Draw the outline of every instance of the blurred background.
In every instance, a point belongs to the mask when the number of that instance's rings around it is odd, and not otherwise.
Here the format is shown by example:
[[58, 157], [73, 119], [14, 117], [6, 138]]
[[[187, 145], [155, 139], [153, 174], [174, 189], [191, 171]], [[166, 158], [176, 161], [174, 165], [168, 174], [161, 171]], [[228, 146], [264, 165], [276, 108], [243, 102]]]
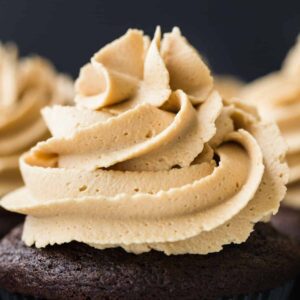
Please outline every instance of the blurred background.
[[162, 26], [163, 31], [169, 30], [175, 25], [180, 26], [183, 33], [189, 40], [208, 60], [213, 70], [217, 73], [229, 73], [240, 77], [245, 80], [251, 80], [279, 68], [284, 57], [289, 48], [293, 45], [300, 30], [300, 1], [239, 1], [205, 0], [191, 1], [187, 0], [175, 1], [152, 0], [147, 1], [79, 0], [0, 0], [0, 41], [13, 41], [18, 44], [22, 55], [36, 53], [46, 57], [53, 61], [59, 70], [67, 72], [76, 77], [80, 67], [88, 61], [92, 54], [105, 44], [125, 33], [128, 27], [136, 27], [142, 29], [148, 34], [153, 35], [157, 23]]

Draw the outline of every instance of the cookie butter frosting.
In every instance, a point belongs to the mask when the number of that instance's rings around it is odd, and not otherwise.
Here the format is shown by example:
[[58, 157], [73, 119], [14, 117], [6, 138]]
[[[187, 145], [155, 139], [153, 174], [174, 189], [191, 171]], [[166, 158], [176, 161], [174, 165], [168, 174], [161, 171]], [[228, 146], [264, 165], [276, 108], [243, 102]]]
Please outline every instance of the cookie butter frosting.
[[230, 99], [239, 95], [240, 91], [241, 91], [245, 84], [242, 80], [234, 76], [230, 75], [216, 75], [214, 79], [214, 85], [216, 90], [220, 93], [222, 97], [226, 99]]
[[17, 49], [12, 45], [0, 45], [0, 196], [22, 184], [21, 176], [18, 169], [18, 159], [21, 153], [33, 146], [39, 140], [48, 138], [49, 134], [46, 126], [40, 114], [40, 109], [44, 106], [53, 103], [62, 103], [72, 99], [72, 85], [70, 79], [62, 75], [57, 76], [53, 68], [50, 63], [43, 59], [38, 57], [32, 57], [18, 60]]
[[154, 249], [169, 254], [195, 253], [202, 254], [220, 251], [225, 244], [245, 242], [257, 221], [265, 221], [278, 210], [280, 200], [284, 197], [288, 171], [284, 159], [286, 148], [276, 126], [270, 122], [262, 122], [253, 108], [236, 101], [224, 101], [214, 89], [213, 78], [197, 51], [190, 45], [177, 28], [162, 37], [158, 27], [152, 41], [139, 30], [128, 30], [126, 34], [103, 48], [93, 56], [90, 62], [82, 68], [76, 83], [76, 107], [55, 106], [43, 110], [43, 115], [53, 137], [44, 142], [40, 142], [21, 158], [20, 163], [26, 186], [5, 197], [2, 201], [3, 208], [27, 215], [23, 235], [26, 244], [41, 247], [48, 245], [65, 243], [75, 240], [101, 249], [120, 246], [129, 252], [140, 253]]
[[288, 145], [287, 161], [290, 168], [290, 172], [288, 188], [284, 203], [292, 207], [300, 209], [300, 78], [300, 39], [297, 43], [289, 52], [284, 62], [281, 70], [270, 74], [256, 80], [245, 87], [242, 91], [240, 97], [257, 105], [263, 116], [267, 119], [276, 121]]

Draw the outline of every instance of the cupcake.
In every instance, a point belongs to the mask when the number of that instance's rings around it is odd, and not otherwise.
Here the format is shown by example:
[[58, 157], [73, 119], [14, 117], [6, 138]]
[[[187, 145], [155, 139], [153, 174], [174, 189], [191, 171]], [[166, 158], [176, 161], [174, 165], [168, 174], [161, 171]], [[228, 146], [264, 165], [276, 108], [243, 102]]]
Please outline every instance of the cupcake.
[[[31, 147], [37, 142], [49, 137], [48, 130], [40, 114], [40, 109], [44, 106], [56, 103], [61, 104], [69, 102], [72, 98], [72, 87], [71, 80], [67, 77], [63, 75], [58, 75], [52, 65], [46, 60], [36, 56], [20, 59], [18, 58], [16, 46], [10, 45], [0, 45], [0, 197], [22, 185], [23, 183], [18, 166], [18, 160], [20, 155]], [[11, 226], [10, 222], [14, 223], [15, 217], [8, 216], [4, 211], [0, 211], [0, 237]]]
[[275, 226], [283, 232], [292, 236], [300, 240], [300, 83], [300, 39], [289, 52], [280, 70], [258, 79], [246, 86], [241, 93], [241, 97], [257, 105], [263, 117], [267, 119], [276, 121], [289, 147], [287, 156], [287, 160], [290, 170], [288, 189], [282, 206], [279, 213], [274, 217], [272, 221]]
[[139, 30], [128, 30], [125, 35], [102, 48], [81, 70], [75, 85], [75, 107], [55, 106], [43, 109], [43, 116], [52, 136], [46, 141], [40, 142], [20, 158], [20, 167], [26, 186], [7, 195], [0, 203], [5, 209], [27, 215], [24, 225], [16, 228], [0, 242], [0, 286], [5, 297], [17, 295], [22, 298], [29, 296], [45, 299], [228, 299], [236, 296], [254, 299], [287, 299], [294, 279], [300, 269], [300, 248], [296, 243], [275, 231], [267, 222], [277, 211], [286, 191], [288, 169], [284, 160], [286, 148], [279, 131], [274, 123], [261, 120], [253, 108], [236, 100], [226, 101], [215, 90], [212, 76], [198, 53], [181, 34], [177, 27], [162, 37], [158, 27], [152, 41]]

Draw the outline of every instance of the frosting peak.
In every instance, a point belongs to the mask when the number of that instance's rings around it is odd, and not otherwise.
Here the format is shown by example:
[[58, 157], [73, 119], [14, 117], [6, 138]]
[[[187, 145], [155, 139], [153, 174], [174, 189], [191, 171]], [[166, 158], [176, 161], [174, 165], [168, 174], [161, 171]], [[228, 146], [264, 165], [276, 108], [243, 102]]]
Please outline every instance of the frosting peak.
[[0, 45], [0, 196], [14, 189], [22, 184], [21, 176], [18, 169], [18, 159], [22, 152], [26, 151], [38, 141], [47, 138], [49, 134], [40, 114], [40, 110], [43, 106], [57, 103], [57, 104], [69, 102], [72, 97], [73, 91], [70, 79], [63, 75], [57, 75], [55, 70], [49, 62], [39, 57], [31, 57], [19, 59], [16, 47], [13, 45]]
[[127, 100], [126, 108], [134, 106], [143, 103], [149, 103], [157, 107], [162, 106], [168, 99], [172, 90], [182, 89], [189, 97], [193, 104], [201, 103], [206, 98], [213, 88], [213, 80], [207, 67], [203, 62], [196, 51], [186, 40], [181, 34], [178, 28], [174, 28], [172, 32], [164, 35], [164, 37], [161, 41], [161, 34], [159, 26], [152, 41], [149, 46], [149, 37], [144, 37], [141, 31], [131, 29], [122, 37], [104, 47], [92, 57], [91, 62], [86, 65], [81, 69], [79, 77], [76, 82], [75, 86], [77, 93], [75, 100], [78, 104], [87, 108], [98, 109]]
[[237, 101], [224, 101], [214, 89], [210, 71], [197, 53], [176, 28], [162, 38], [158, 27], [151, 42], [139, 30], [130, 30], [122, 37], [106, 46], [93, 56], [90, 63], [83, 67], [76, 82], [76, 107], [55, 106], [43, 110], [43, 116], [53, 137], [44, 142], [40, 142], [21, 158], [20, 165], [26, 186], [7, 196], [2, 200], [2, 207], [28, 215], [25, 224], [23, 238], [26, 244], [39, 247], [76, 240], [98, 248], [121, 247], [130, 252], [139, 253], [153, 249], [170, 254], [194, 253], [201, 254], [218, 251], [226, 244], [243, 242], [248, 238], [254, 223], [266, 219], [277, 210], [284, 195], [287, 178], [287, 170], [284, 162], [285, 146], [275, 125], [261, 121], [253, 108]]

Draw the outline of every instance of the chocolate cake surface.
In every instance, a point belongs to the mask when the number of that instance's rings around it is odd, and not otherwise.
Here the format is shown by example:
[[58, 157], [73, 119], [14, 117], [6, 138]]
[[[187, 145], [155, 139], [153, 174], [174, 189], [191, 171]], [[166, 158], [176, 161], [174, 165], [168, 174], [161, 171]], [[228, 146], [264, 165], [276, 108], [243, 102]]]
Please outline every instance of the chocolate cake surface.
[[295, 209], [287, 206], [281, 206], [279, 212], [273, 217], [271, 222], [276, 229], [284, 234], [285, 234], [293, 238], [298, 240], [300, 243], [300, 210]]
[[13, 228], [17, 225], [23, 222], [24, 218], [24, 216], [19, 214], [13, 213], [0, 208], [0, 238], [4, 236], [6, 234]]
[[209, 299], [216, 299], [223, 296], [244, 294], [271, 289], [279, 286], [296, 277], [300, 270], [300, 247], [290, 239], [278, 233], [268, 224], [257, 224], [256, 229], [245, 244], [225, 246], [222, 252], [206, 255], [189, 255], [167, 256], [159, 252], [153, 251], [139, 255], [130, 254], [119, 248], [115, 249], [98, 250], [77, 242], [61, 245], [50, 246], [43, 249], [28, 247], [21, 241], [22, 226], [18, 226], [0, 242], [0, 288], [13, 293], [32, 296], [42, 299]]

